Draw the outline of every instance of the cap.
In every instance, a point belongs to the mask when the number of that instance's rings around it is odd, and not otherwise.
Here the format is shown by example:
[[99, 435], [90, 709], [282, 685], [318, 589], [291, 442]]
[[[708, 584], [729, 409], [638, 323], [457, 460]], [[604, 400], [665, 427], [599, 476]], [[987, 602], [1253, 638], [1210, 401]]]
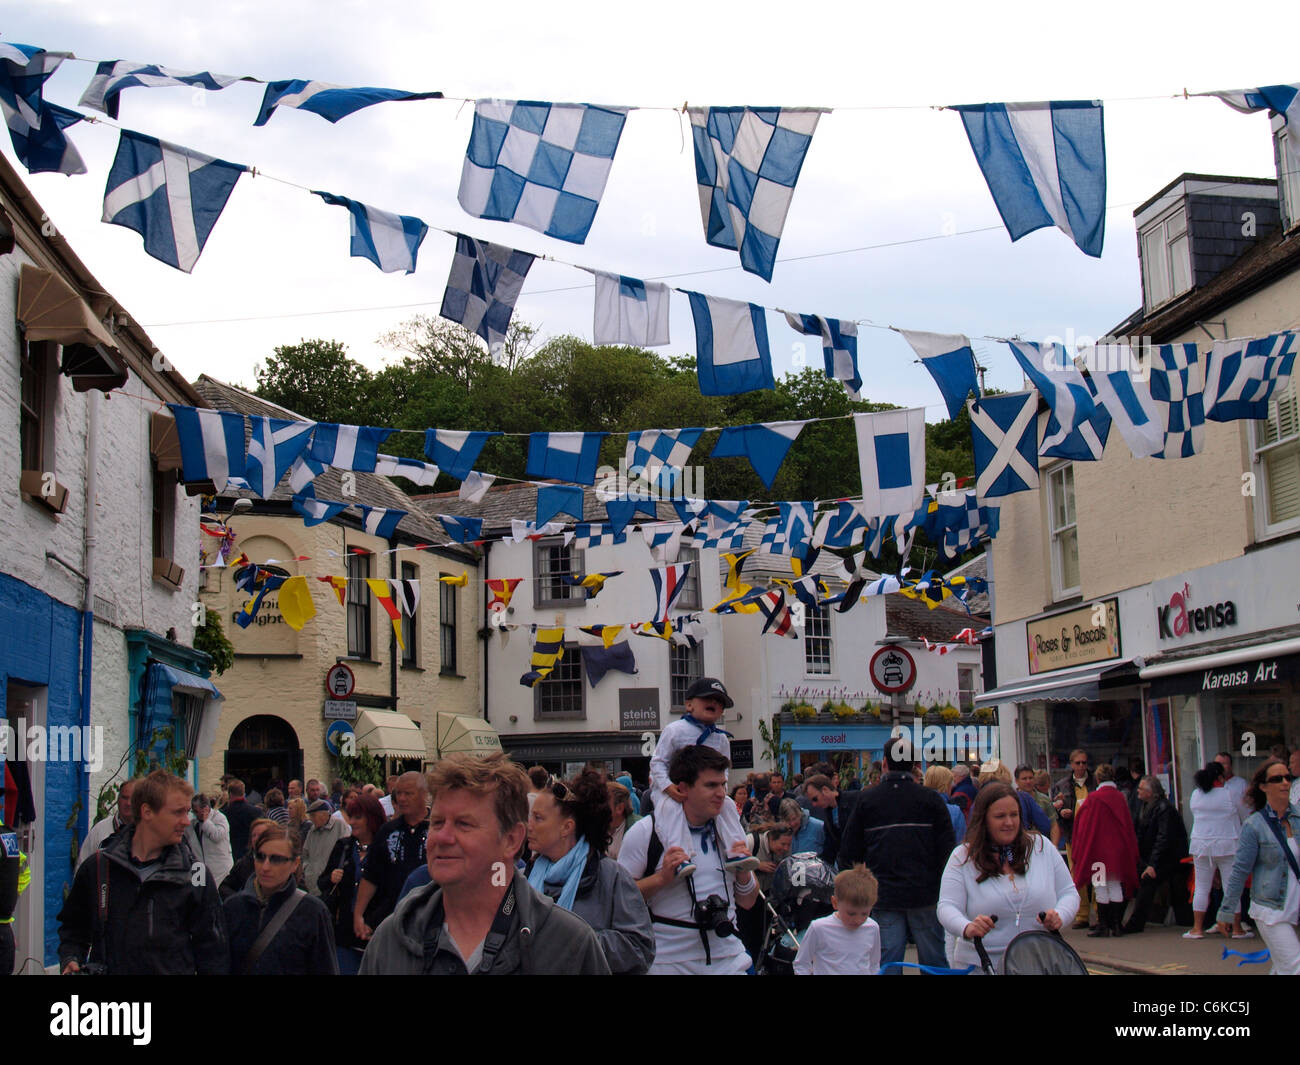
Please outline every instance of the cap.
[[323, 799], [316, 799], [307, 808], [307, 813], [324, 812], [332, 813], [333, 809], [329, 802]]
[[734, 702], [728, 694], [725, 687], [719, 679], [708, 677], [701, 677], [694, 681], [687, 690], [685, 694], [685, 699], [701, 697], [711, 697], [719, 699], [727, 709], [734, 706]]

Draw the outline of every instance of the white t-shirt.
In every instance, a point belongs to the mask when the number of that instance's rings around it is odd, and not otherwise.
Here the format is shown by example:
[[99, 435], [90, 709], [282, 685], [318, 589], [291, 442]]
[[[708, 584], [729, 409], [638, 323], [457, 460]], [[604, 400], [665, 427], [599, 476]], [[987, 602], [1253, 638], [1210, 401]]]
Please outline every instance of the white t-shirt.
[[[683, 717], [670, 722], [662, 731], [651, 759], [650, 770], [651, 788], [662, 793], [670, 784], [668, 770], [674, 754], [683, 748], [697, 744], [703, 731], [701, 726]], [[716, 731], [709, 734], [704, 744], [730, 759], [730, 746], [728, 736]], [[722, 728], [723, 721], [715, 722], [715, 728]]]
[[[675, 927], [656, 922], [653, 926], [656, 943], [655, 959], [649, 974], [690, 974], [709, 975], [744, 974], [751, 966], [751, 959], [737, 936], [719, 937], [713, 931], [708, 932], [711, 964], [705, 965], [703, 942], [697, 929]], [[731, 901], [727, 916], [735, 924], [735, 898], [734, 877], [722, 871], [722, 859], [712, 839], [706, 854], [700, 844], [701, 833], [692, 832], [697, 853], [695, 860], [697, 869], [693, 876], [695, 896], [701, 903], [712, 894]], [[617, 861], [638, 881], [645, 876], [649, 842], [653, 828], [652, 819], [646, 816], [626, 831]], [[693, 903], [684, 877], [645, 900], [652, 914], [683, 921], [694, 921]], [[652, 873], [664, 865], [662, 856]]]
[[878, 924], [869, 918], [858, 928], [849, 930], [835, 913], [812, 921], [805, 933], [793, 966], [796, 975], [878, 975], [880, 962], [880, 937]]

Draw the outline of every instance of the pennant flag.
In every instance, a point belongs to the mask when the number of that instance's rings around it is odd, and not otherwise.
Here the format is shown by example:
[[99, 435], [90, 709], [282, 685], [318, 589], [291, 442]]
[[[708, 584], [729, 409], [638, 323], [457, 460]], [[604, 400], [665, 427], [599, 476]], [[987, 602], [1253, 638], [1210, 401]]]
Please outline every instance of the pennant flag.
[[1263, 420], [1268, 418], [1269, 399], [1287, 387], [1296, 358], [1296, 333], [1287, 332], [1259, 338], [1215, 341], [1208, 356], [1205, 369], [1205, 417], [1212, 421]]
[[[496, 475], [484, 474], [471, 470], [463, 480], [459, 492], [459, 498], [464, 501], [472, 503], [480, 503], [496, 479]], [[438, 432], [435, 430], [428, 430], [427, 432]]]
[[347, 577], [343, 576], [326, 576], [317, 578], [318, 581], [329, 584], [333, 590], [341, 607], [346, 605]]
[[378, 459], [378, 449], [394, 430], [390, 428], [381, 428], [321, 422], [317, 423], [308, 455], [318, 462], [338, 469], [362, 472], [375, 472]]
[[797, 108], [700, 107], [688, 109], [692, 125], [696, 173], [703, 223], [708, 244], [739, 251], [742, 268], [771, 282], [779, 242], [795, 185], [823, 109]]
[[757, 600], [767, 593], [762, 589], [757, 589], [749, 585], [741, 585], [738, 589], [710, 609], [710, 613], [727, 614], [750, 614], [758, 612]]
[[757, 607], [766, 619], [762, 632], [794, 639], [799, 638], [792, 613], [786, 604], [786, 597], [783, 591], [776, 589], [766, 593], [756, 600]]
[[1090, 390], [1082, 375], [1062, 345], [1055, 343], [1026, 343], [1009, 341], [1008, 346], [1027, 377], [1052, 411], [1052, 418], [1043, 439], [1039, 454], [1044, 457], [1053, 457], [1059, 445], [1094, 417], [1095, 407]]
[[548, 676], [563, 657], [564, 651], [564, 628], [548, 628], [536, 627], [531, 660], [531, 670], [521, 677], [520, 684], [526, 687], [533, 687]]
[[316, 610], [305, 576], [292, 576], [287, 579], [280, 588], [278, 600], [279, 610], [286, 623], [296, 631], [301, 631], [307, 621], [316, 615]]
[[1102, 104], [1098, 101], [1057, 101], [1053, 102], [963, 105], [952, 108], [960, 112], [971, 145], [1012, 241], [1040, 228], [1055, 224], [1089, 256], [1101, 257], [1105, 226], [1106, 170]]
[[255, 493], [263, 498], [269, 498], [283, 476], [305, 451], [314, 423], [251, 415], [252, 429], [247, 451], [247, 458], [244, 478]]
[[842, 381], [851, 393], [860, 393], [862, 382], [858, 368], [857, 339], [857, 325], [853, 321], [825, 318], [819, 316], [785, 312], [786, 320], [792, 328], [803, 335], [822, 337], [825, 374], [829, 379]]
[[395, 534], [401, 519], [407, 515], [408, 511], [392, 508], [383, 508], [357, 504], [362, 513], [364, 529], [367, 533], [386, 540], [391, 539]]
[[769, 554], [792, 555], [802, 558], [808, 553], [815, 520], [814, 513], [815, 508], [813, 502], [779, 502], [777, 515], [767, 523], [759, 548]]
[[292, 503], [294, 509], [303, 516], [305, 526], [311, 527], [330, 520], [348, 508], [349, 504], [344, 502], [317, 500], [312, 493], [310, 487], [305, 491], [294, 495]]
[[234, 618], [241, 628], [246, 628], [253, 623], [265, 597], [270, 593], [279, 589], [288, 578], [284, 576], [271, 573], [265, 570], [259, 570], [254, 587], [256, 593], [254, 598], [246, 602]]
[[654, 617], [656, 621], [666, 620], [668, 612], [684, 587], [693, 564], [688, 562], [649, 570], [653, 586], [656, 600]]
[[902, 586], [899, 575], [884, 575], [876, 580], [866, 584], [863, 594], [867, 596], [887, 595], [899, 592]]
[[[389, 584], [393, 591], [393, 597], [403, 615], [409, 617], [413, 617], [418, 607], [420, 599], [420, 581], [416, 579], [409, 579], [405, 580], [389, 580]], [[462, 581], [458, 583], [464, 584], [466, 582]]]
[[384, 579], [366, 578], [365, 582], [383, 609], [390, 619], [398, 646], [405, 650], [405, 645], [401, 630], [401, 609], [393, 597], [392, 582]]
[[0, 42], [0, 111], [8, 128], [16, 155], [30, 173], [56, 172], [72, 175], [86, 173], [87, 169], [80, 155], [62, 131], [83, 118], [79, 113], [47, 102], [43, 98], [43, 85], [67, 55], [48, 52], [36, 46]]
[[637, 669], [633, 652], [628, 641], [624, 640], [610, 647], [586, 646], [581, 647], [582, 659], [590, 687], [594, 689], [607, 672], [615, 670], [628, 674], [637, 674]]
[[579, 627], [581, 632], [602, 639], [604, 648], [608, 649], [614, 645], [618, 635], [625, 626], [621, 625], [612, 625], [599, 624]]
[[963, 335], [900, 330], [938, 386], [945, 401], [950, 418], [955, 420], [964, 406], [968, 395], [973, 392], [977, 397], [980, 393], [974, 354], [968, 338]]
[[437, 466], [413, 459], [382, 454], [377, 454], [374, 472], [379, 475], [394, 477], [398, 476], [403, 477], [420, 486], [431, 486], [435, 484], [440, 472]]
[[102, 221], [134, 230], [143, 237], [145, 253], [183, 272], [191, 273], [238, 179], [248, 167], [218, 159], [125, 129], [120, 133], [119, 146], [106, 183]]
[[643, 281], [633, 278], [590, 270], [595, 278], [593, 341], [595, 345], [629, 345], [639, 347], [661, 346], [669, 343], [669, 288], [666, 284]]
[[[1285, 126], [1292, 127], [1292, 122], [1300, 118], [1300, 84], [1277, 85], [1230, 91], [1216, 91], [1198, 95], [1216, 96], [1229, 106], [1242, 113], [1251, 113], [1267, 110], [1281, 114]], [[1300, 172], [1300, 147], [1295, 136], [1290, 133], [1283, 139], [1281, 145], [1284, 155], [1279, 170], [1293, 178]]]
[[324, 82], [299, 79], [268, 82], [254, 126], [263, 126], [278, 107], [289, 107], [309, 111], [333, 123], [365, 107], [384, 102], [443, 98], [442, 92], [415, 93], [386, 88], [366, 87], [343, 87]]
[[756, 304], [718, 298], [687, 291], [695, 327], [697, 354], [697, 377], [702, 395], [728, 395], [775, 387], [764, 308]]
[[310, 489], [315, 478], [325, 471], [325, 465], [312, 459], [308, 451], [304, 450], [293, 462], [289, 471], [289, 487], [294, 494], [301, 494], [306, 492]]
[[968, 401], [976, 474], [976, 495], [982, 500], [1037, 488], [1039, 483], [1037, 460], [1037, 422], [1038, 392], [1031, 391]]
[[599, 206], [625, 122], [627, 109], [583, 104], [481, 99], [476, 102], [473, 127], [462, 171], [458, 200], [466, 212], [474, 217], [513, 222], [571, 243], [584, 244]]
[[1167, 458], [1190, 457], [1201, 452], [1204, 440], [1205, 363], [1201, 360], [1196, 343], [1180, 343], [1160, 346], [1152, 349], [1153, 355], [1150, 368], [1150, 387], [1163, 431], [1163, 448], [1152, 457], [1163, 459]]
[[538, 487], [536, 502], [536, 523], [540, 528], [558, 514], [565, 513], [580, 521], [583, 517], [583, 489], [576, 485], [543, 485]]
[[233, 412], [191, 407], [168, 403], [174, 417], [181, 450], [183, 481], [190, 482], [211, 480], [219, 492], [223, 491], [229, 479], [242, 479], [245, 474], [244, 433], [244, 416]]
[[313, 194], [322, 198], [327, 204], [346, 208], [350, 214], [350, 256], [368, 259], [384, 272], [404, 272], [409, 274], [415, 271], [419, 248], [428, 232], [428, 225], [418, 218], [390, 213], [347, 198], [314, 189]]
[[547, 523], [541, 526], [518, 519], [511, 519], [512, 536], [505, 538], [507, 542], [521, 543], [526, 539], [534, 541], [541, 538], [554, 535], [562, 531], [563, 527], [561, 523]]
[[848, 501], [840, 501], [836, 510], [823, 513], [818, 522], [812, 541], [813, 547], [850, 548], [858, 546], [862, 543], [868, 524], [863, 514], [861, 504]]
[[[1090, 389], [1115, 424], [1134, 456], [1140, 458], [1152, 456], [1163, 449], [1164, 437], [1159, 408], [1152, 395], [1149, 374], [1134, 374], [1137, 364], [1128, 345], [1099, 345], [1096, 349], [1098, 355], [1097, 366], [1087, 379]], [[1155, 352], [1149, 350], [1149, 361], [1155, 362]]]
[[588, 523], [584, 522], [575, 525], [572, 542], [575, 547], [585, 550], [589, 548], [620, 544], [626, 542], [626, 534], [622, 532], [615, 532], [610, 526], [600, 523]]
[[925, 431], [924, 408], [854, 415], [863, 499], [862, 508], [865, 515], [911, 513], [919, 506], [924, 496], [925, 452]]
[[[642, 513], [652, 518], [657, 518], [657, 509], [655, 501], [651, 499], [626, 499], [614, 498], [606, 501], [605, 505], [608, 521], [608, 528], [610, 532], [620, 537], [624, 536], [626, 527], [637, 512]], [[614, 542], [622, 543], [621, 539]]]
[[179, 71], [157, 65], [118, 60], [98, 63], [94, 74], [78, 102], [79, 106], [90, 108], [105, 113], [111, 118], [118, 119], [120, 94], [129, 87], [159, 87], [182, 86], [213, 91], [218, 91], [238, 81], [255, 79], [201, 72], [196, 73]]
[[481, 539], [484, 518], [478, 517], [458, 517], [449, 515], [439, 514], [437, 518], [444, 528], [448, 536], [456, 543], [469, 543]]
[[509, 579], [493, 578], [486, 581], [488, 591], [492, 594], [492, 598], [487, 607], [488, 611], [499, 610], [503, 611], [508, 607], [515, 589], [522, 579], [517, 578]]
[[798, 599], [809, 609], [816, 609], [822, 599], [828, 595], [829, 587], [822, 579], [810, 574], [799, 579], [791, 584], [791, 589]]
[[710, 457], [746, 457], [766, 488], [770, 489], [789, 449], [806, 423], [805, 420], [754, 424], [723, 428]]
[[690, 457], [690, 453], [703, 432], [703, 428], [686, 428], [671, 430], [643, 430], [630, 433], [625, 455], [625, 463], [629, 477], [641, 477], [650, 484], [658, 487], [663, 494], [674, 495], [674, 487]]
[[[585, 485], [594, 485], [601, 444], [608, 433], [602, 432], [536, 432], [530, 434], [525, 476], [531, 478], [545, 478]], [[577, 517], [582, 518], [580, 508]]]
[[612, 571], [600, 573], [594, 573], [583, 575], [562, 575], [561, 579], [564, 584], [575, 587], [581, 587], [587, 589], [587, 599], [594, 599], [603, 588], [606, 581], [611, 578], [620, 575], [624, 571]]
[[[503, 435], [496, 431], [462, 431], [443, 429], [427, 429], [425, 436], [425, 455], [446, 474], [463, 481], [478, 477], [472, 491], [485, 491], [495, 479], [494, 475], [476, 474], [472, 468], [488, 438]], [[477, 502], [483, 497], [479, 496], [471, 501]], [[482, 486], [482, 481], [487, 481], [487, 486]]]
[[504, 344], [510, 320], [527, 274], [535, 259], [534, 255], [457, 234], [457, 246], [440, 311], [442, 317], [461, 324], [484, 339], [494, 353]]
[[461, 575], [457, 576], [449, 575], [443, 575], [439, 577], [439, 582], [451, 586], [466, 587], [468, 584], [468, 571], [463, 571]]

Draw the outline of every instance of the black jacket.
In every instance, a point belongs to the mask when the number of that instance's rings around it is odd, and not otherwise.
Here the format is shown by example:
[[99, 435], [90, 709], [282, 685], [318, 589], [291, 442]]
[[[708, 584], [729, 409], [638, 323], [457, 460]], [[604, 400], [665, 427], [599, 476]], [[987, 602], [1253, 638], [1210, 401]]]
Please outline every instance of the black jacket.
[[1179, 812], [1167, 798], [1157, 798], [1145, 807], [1136, 827], [1139, 857], [1139, 872], [1147, 866], [1153, 867], [1159, 875], [1175, 870], [1189, 851], [1188, 838], [1185, 825]]
[[824, 842], [820, 858], [835, 868], [844, 831], [860, 798], [865, 793], [861, 791], [840, 791], [838, 794], [836, 816], [832, 819], [832, 810], [823, 808], [817, 809], [814, 814], [824, 822]]
[[221, 810], [229, 822], [232, 857], [237, 861], [248, 852], [250, 841], [250, 830], [252, 822], [267, 815], [260, 808], [251, 804], [245, 799], [232, 801]]
[[[321, 898], [334, 918], [334, 933], [336, 945], [344, 947], [364, 947], [365, 943], [356, 938], [353, 928], [353, 912], [357, 890], [365, 865], [360, 859], [357, 838], [349, 836], [336, 841], [317, 883]], [[383, 901], [377, 893], [372, 899], [364, 914], [365, 921], [373, 930], [384, 918]], [[331, 873], [340, 868], [344, 875], [336, 886], [331, 880]]]
[[[308, 975], [325, 976], [338, 974], [337, 961], [329, 914], [321, 900], [305, 894], [282, 927], [267, 945], [251, 971], [252, 975]], [[251, 879], [243, 891], [226, 900], [225, 906], [230, 952], [230, 973], [244, 975], [246, 958], [262, 929], [298, 887], [291, 876], [286, 885], [269, 899], [263, 900], [258, 893], [255, 879]]]
[[[88, 949], [95, 948], [92, 960], [106, 964], [110, 975], [147, 975], [226, 974], [229, 969], [229, 950], [225, 922], [215, 883], [205, 876], [206, 870], [183, 843], [165, 847], [157, 865], [142, 882], [130, 853], [135, 827], [130, 826], [111, 837], [100, 851], [77, 870], [71, 890], [60, 913], [60, 967], [72, 959], [84, 964]], [[101, 881], [107, 888], [105, 915], [101, 923], [98, 898]]]
[[887, 772], [877, 785], [861, 793], [840, 841], [839, 863], [844, 869], [863, 861], [876, 877], [879, 885], [878, 909], [899, 910], [937, 905], [942, 874], [955, 843], [952, 821], [943, 798], [938, 793], [917, 783], [910, 772]]

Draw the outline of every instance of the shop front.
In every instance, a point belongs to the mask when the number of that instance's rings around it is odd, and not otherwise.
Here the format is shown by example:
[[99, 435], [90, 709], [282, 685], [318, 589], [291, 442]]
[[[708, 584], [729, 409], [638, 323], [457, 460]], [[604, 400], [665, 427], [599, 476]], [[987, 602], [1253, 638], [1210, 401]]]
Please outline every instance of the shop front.
[[647, 752], [641, 732], [619, 732], [560, 733], [513, 736], [504, 733], [500, 737], [501, 747], [513, 759], [526, 767], [540, 765], [553, 774], [567, 778], [591, 764], [612, 773], [628, 771], [636, 782], [645, 782], [649, 775], [649, 754], [653, 752], [653, 741]]
[[866, 782], [872, 762], [882, 759], [884, 745], [891, 735], [891, 727], [886, 724], [795, 724], [781, 725], [781, 740], [791, 742], [795, 772], [805, 772], [808, 767], [817, 762], [828, 762], [841, 771], [846, 765], [859, 780]]

